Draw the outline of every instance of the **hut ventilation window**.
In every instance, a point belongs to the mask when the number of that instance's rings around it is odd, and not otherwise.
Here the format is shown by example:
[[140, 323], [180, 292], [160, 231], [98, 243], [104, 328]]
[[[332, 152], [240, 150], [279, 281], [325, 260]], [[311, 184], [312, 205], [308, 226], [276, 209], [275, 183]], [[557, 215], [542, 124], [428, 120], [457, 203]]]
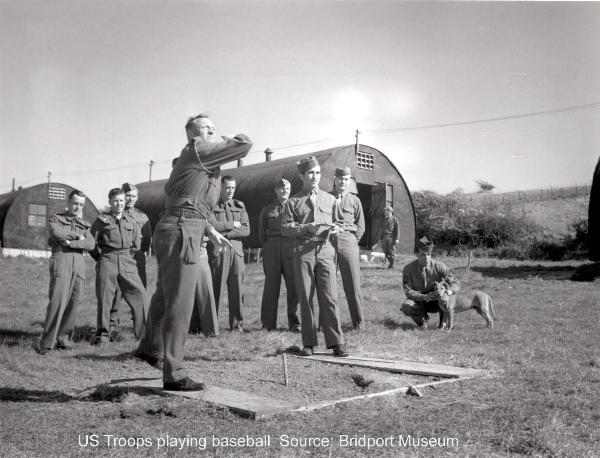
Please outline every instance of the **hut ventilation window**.
[[356, 155], [356, 164], [358, 168], [369, 170], [374, 170], [374, 154], [366, 152], [358, 151]]
[[29, 204], [28, 221], [28, 225], [31, 226], [41, 227], [46, 226], [47, 214], [47, 209], [46, 205], [36, 204]]
[[50, 186], [49, 189], [48, 196], [50, 199], [59, 200], [65, 200], [66, 198], [66, 192], [65, 188], [54, 186]]

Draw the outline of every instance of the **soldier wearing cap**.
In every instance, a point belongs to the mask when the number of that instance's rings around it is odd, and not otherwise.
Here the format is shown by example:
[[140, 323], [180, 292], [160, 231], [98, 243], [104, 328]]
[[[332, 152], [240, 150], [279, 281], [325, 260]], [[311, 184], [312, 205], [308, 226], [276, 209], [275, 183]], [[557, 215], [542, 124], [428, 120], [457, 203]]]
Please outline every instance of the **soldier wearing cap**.
[[282, 236], [281, 222], [283, 210], [290, 196], [291, 186], [290, 182], [283, 177], [275, 183], [274, 189], [276, 200], [264, 207], [260, 213], [258, 223], [259, 239], [262, 246], [263, 268], [265, 275], [265, 279], [261, 307], [261, 321], [264, 328], [268, 330], [274, 330], [277, 326], [277, 315], [279, 295], [282, 274], [285, 280], [287, 297], [287, 313], [289, 330], [293, 332], [300, 332], [300, 323], [297, 315], [298, 305], [298, 299], [294, 283], [293, 248], [293, 240]]
[[405, 266], [403, 270], [403, 286], [407, 300], [401, 306], [401, 311], [408, 316], [422, 329], [426, 329], [429, 318], [429, 313], [438, 313], [440, 309], [439, 305], [440, 295], [435, 284], [444, 281], [447, 285], [447, 290], [452, 294], [458, 292], [460, 288], [459, 282], [454, 277], [446, 265], [441, 262], [432, 259], [433, 242], [425, 236], [417, 241], [417, 259]]
[[[138, 188], [133, 184], [129, 183], [125, 183], [120, 187], [125, 193], [125, 213], [132, 217], [139, 227], [141, 235], [140, 249], [134, 252], [134, 258], [136, 261], [138, 273], [144, 287], [147, 287], [146, 257], [150, 250], [152, 231], [149, 219], [145, 213], [135, 207], [138, 197]], [[115, 330], [119, 327], [118, 308], [122, 295], [118, 289], [110, 313], [110, 321], [111, 331]]]
[[364, 213], [360, 199], [348, 190], [351, 183], [351, 171], [349, 167], [336, 168], [334, 180], [334, 189], [335, 203], [333, 217], [333, 222], [339, 227], [333, 240], [337, 253], [337, 260], [342, 279], [343, 286], [349, 308], [354, 329], [360, 329], [363, 319], [360, 279], [360, 255], [358, 243], [365, 231]]
[[245, 205], [240, 201], [233, 198], [236, 187], [236, 180], [230, 176], [223, 176], [221, 187], [221, 195], [218, 203], [213, 209], [213, 225], [215, 229], [230, 241], [231, 246], [220, 246], [209, 242], [207, 246], [213, 281], [214, 295], [218, 312], [223, 296], [223, 292], [226, 287], [228, 294], [229, 322], [231, 330], [243, 331], [243, 319], [241, 310], [244, 300], [244, 296], [242, 291], [245, 269], [242, 239], [250, 235], [249, 220]]
[[[201, 247], [204, 234], [208, 232], [214, 245], [230, 243], [207, 222], [218, 199], [220, 187], [220, 165], [246, 156], [252, 145], [248, 137], [242, 134], [219, 141], [215, 138], [215, 126], [207, 115], [202, 114], [190, 119], [185, 126], [188, 141], [175, 165], [165, 186], [166, 198], [166, 208], [154, 231], [153, 246], [158, 262], [158, 299], [153, 298], [149, 328], [155, 331], [159, 329], [159, 336], [144, 338], [135, 355], [156, 367], [163, 362], [163, 389], [179, 391], [203, 390], [205, 385], [190, 378], [183, 365], [184, 346], [198, 289], [206, 287], [211, 280], [204, 267]], [[158, 355], [149, 351], [157, 348]], [[145, 345], [149, 340], [151, 345]]]
[[98, 304], [96, 341], [99, 345], [109, 341], [110, 321], [110, 313], [117, 289], [121, 290], [124, 298], [132, 310], [135, 336], [140, 339], [144, 328], [146, 304], [146, 292], [137, 270], [137, 265], [132, 253], [140, 249], [141, 233], [139, 227], [133, 217], [124, 212], [125, 204], [125, 194], [121, 188], [112, 188], [108, 196], [110, 208], [109, 212], [100, 214], [92, 225], [91, 232], [96, 241], [96, 247], [91, 255], [97, 260], [96, 271], [96, 292]]
[[50, 274], [49, 303], [47, 309], [43, 332], [40, 340], [38, 352], [43, 355], [54, 348], [63, 349], [68, 349], [72, 347], [72, 333], [85, 281], [85, 264], [84, 253], [94, 248], [95, 242], [90, 232], [90, 223], [82, 219], [86, 197], [81, 191], [73, 190], [69, 195], [67, 211], [56, 214], [49, 219], [49, 226], [50, 234], [48, 242], [52, 250], [52, 255], [50, 259]]
[[384, 208], [384, 217], [381, 232], [381, 245], [389, 264], [390, 270], [394, 265], [394, 258], [395, 254], [394, 251], [395, 247], [398, 242], [398, 220], [393, 214], [393, 208], [389, 205]]
[[[337, 228], [332, 219], [335, 201], [333, 196], [319, 188], [321, 173], [320, 165], [315, 157], [311, 156], [301, 160], [298, 164], [298, 170], [303, 182], [303, 191], [287, 200], [282, 219], [282, 236], [294, 238], [294, 255], [296, 286], [301, 308], [301, 322], [303, 347], [301, 354], [305, 356], [313, 355], [313, 348], [318, 345], [317, 332], [320, 326], [323, 331], [327, 348], [333, 349], [333, 355], [341, 357], [348, 356], [341, 327], [336, 303], [337, 297], [335, 250], [330, 241], [330, 235], [334, 234]], [[316, 290], [319, 307], [319, 315], [314, 312], [313, 297]]]

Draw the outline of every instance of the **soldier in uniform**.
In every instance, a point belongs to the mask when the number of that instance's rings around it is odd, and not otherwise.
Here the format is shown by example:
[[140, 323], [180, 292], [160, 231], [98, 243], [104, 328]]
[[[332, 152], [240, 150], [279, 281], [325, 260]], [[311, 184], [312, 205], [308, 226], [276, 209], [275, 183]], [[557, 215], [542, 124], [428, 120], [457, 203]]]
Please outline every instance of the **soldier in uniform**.
[[152, 330], [142, 341], [136, 352], [136, 356], [155, 366], [163, 365], [163, 388], [167, 390], [191, 391], [204, 389], [204, 384], [189, 377], [183, 365], [184, 346], [198, 289], [210, 284], [210, 277], [201, 262], [201, 243], [206, 230], [209, 234], [214, 245], [230, 242], [206, 222], [219, 196], [220, 182], [220, 165], [246, 156], [252, 145], [248, 137], [242, 134], [218, 142], [215, 137], [215, 126], [207, 115], [202, 114], [190, 119], [185, 125], [188, 141], [175, 165], [165, 186], [166, 198], [166, 208], [154, 231], [153, 247], [158, 263], [158, 287], [152, 302], [148, 329]]
[[359, 330], [363, 321], [360, 275], [360, 255], [358, 243], [365, 231], [365, 223], [362, 205], [359, 198], [348, 190], [352, 179], [350, 167], [336, 168], [334, 182], [334, 195], [336, 200], [334, 208], [333, 221], [338, 227], [336, 234], [333, 238], [337, 253], [337, 260], [348, 305], [354, 329]]
[[38, 352], [43, 355], [54, 348], [63, 349], [72, 348], [72, 334], [79, 304], [85, 281], [85, 264], [84, 253], [94, 248], [95, 242], [90, 232], [90, 224], [82, 219], [86, 197], [81, 191], [73, 190], [69, 195], [67, 211], [56, 214], [49, 219], [50, 238], [48, 242], [52, 250], [52, 255], [50, 259], [50, 273], [49, 302], [46, 313], [43, 333], [40, 340]]
[[403, 270], [403, 286], [407, 300], [401, 306], [401, 311], [415, 322], [419, 328], [426, 329], [429, 318], [429, 313], [438, 313], [440, 309], [439, 302], [441, 298], [435, 283], [446, 282], [447, 290], [451, 295], [459, 291], [460, 285], [444, 263], [432, 259], [433, 242], [425, 236], [417, 241], [417, 259], [405, 266]]
[[248, 214], [243, 203], [233, 198], [236, 187], [235, 178], [225, 175], [222, 179], [221, 195], [218, 204], [213, 208], [214, 228], [231, 242], [231, 246], [217, 246], [209, 241], [207, 248], [211, 267], [216, 305], [218, 313], [225, 286], [228, 292], [229, 324], [231, 330], [243, 331], [243, 321], [241, 309], [244, 299], [242, 288], [245, 268], [243, 247], [241, 239], [247, 237], [250, 233]]
[[124, 212], [125, 204], [125, 194], [121, 188], [112, 188], [109, 193], [110, 212], [99, 215], [92, 227], [91, 232], [96, 241], [96, 248], [92, 254], [97, 261], [96, 270], [96, 292], [98, 304], [96, 339], [96, 344], [103, 344], [109, 341], [110, 321], [110, 313], [117, 289], [119, 288], [132, 311], [135, 337], [141, 338], [144, 328], [146, 304], [146, 291], [138, 273], [136, 261], [132, 254], [140, 249], [141, 234], [139, 226], [132, 216]]
[[[146, 257], [149, 253], [151, 242], [152, 231], [149, 219], [145, 213], [135, 207], [138, 197], [138, 189], [134, 184], [128, 183], [124, 183], [121, 187], [125, 194], [125, 212], [134, 219], [140, 229], [141, 237], [140, 249], [134, 252], [134, 258], [136, 262], [139, 276], [145, 288], [147, 286], [146, 261]], [[110, 322], [111, 332], [116, 331], [119, 327], [118, 306], [122, 297], [120, 290], [117, 290], [110, 314]]]
[[290, 196], [291, 186], [289, 181], [283, 178], [276, 182], [274, 189], [277, 199], [262, 209], [259, 218], [259, 239], [262, 246], [263, 266], [265, 278], [261, 307], [261, 321], [264, 328], [268, 330], [274, 330], [277, 326], [277, 313], [279, 296], [282, 274], [285, 280], [287, 297], [287, 313], [289, 330], [293, 332], [300, 332], [300, 323], [297, 315], [298, 299], [294, 283], [293, 260], [293, 239], [282, 237], [281, 230], [281, 220], [284, 207]]
[[[335, 250], [329, 239], [335, 232], [337, 227], [333, 224], [332, 215], [335, 203], [335, 197], [319, 188], [321, 173], [320, 166], [315, 157], [311, 156], [301, 160], [298, 164], [298, 170], [303, 182], [303, 191], [289, 199], [284, 209], [282, 220], [282, 236], [294, 238], [294, 255], [296, 287], [301, 307], [301, 322], [303, 346], [301, 354], [309, 357], [318, 343], [317, 332], [320, 326], [323, 331], [327, 348], [332, 349], [335, 356], [343, 357], [348, 355], [336, 305], [337, 297]], [[312, 299], [316, 290], [319, 307], [319, 315], [314, 312]]]
[[388, 205], [384, 210], [384, 216], [381, 241], [382, 248], [389, 263], [388, 268], [392, 269], [394, 265], [395, 247], [398, 242], [398, 223], [397, 218], [394, 217], [392, 207]]

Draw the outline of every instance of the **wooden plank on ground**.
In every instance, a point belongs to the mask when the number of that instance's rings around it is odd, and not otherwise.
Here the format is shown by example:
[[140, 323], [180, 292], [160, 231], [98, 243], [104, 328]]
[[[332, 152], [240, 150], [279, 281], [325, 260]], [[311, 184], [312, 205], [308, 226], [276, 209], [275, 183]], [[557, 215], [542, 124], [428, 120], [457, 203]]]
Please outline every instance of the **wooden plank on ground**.
[[[355, 401], [377, 397], [390, 395], [400, 393], [406, 394], [409, 390], [411, 386], [403, 386], [377, 392], [367, 393], [366, 394], [332, 400], [321, 401], [315, 403], [297, 407], [292, 411], [309, 411], [318, 409], [343, 403]], [[443, 380], [412, 385], [415, 387], [420, 388], [435, 386], [442, 384], [451, 383], [467, 380], [474, 377], [459, 377], [455, 378], [448, 378]]]
[[434, 376], [454, 378], [459, 377], [471, 377], [484, 374], [483, 370], [428, 363], [409, 361], [380, 359], [357, 355], [353, 355], [345, 358], [335, 357], [328, 353], [315, 353], [314, 355], [301, 358], [335, 364], [368, 368], [387, 371], [394, 373], [401, 373], [430, 376]]
[[166, 393], [204, 401], [221, 406], [245, 416], [255, 419], [264, 418], [283, 412], [288, 412], [295, 409], [297, 405], [282, 400], [260, 396], [251, 393], [210, 385], [201, 391], [166, 391], [162, 389], [162, 378], [140, 378], [138, 379], [123, 379], [111, 381], [111, 385], [116, 386], [138, 387], [149, 388]]

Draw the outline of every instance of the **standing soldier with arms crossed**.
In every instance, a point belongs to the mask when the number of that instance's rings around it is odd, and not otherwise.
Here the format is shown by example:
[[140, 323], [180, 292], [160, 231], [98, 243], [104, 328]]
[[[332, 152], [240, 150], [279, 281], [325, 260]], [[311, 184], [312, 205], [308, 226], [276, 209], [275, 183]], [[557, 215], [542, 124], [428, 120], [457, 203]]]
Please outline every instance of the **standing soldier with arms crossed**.
[[354, 330], [360, 330], [363, 320], [360, 278], [360, 256], [358, 243], [365, 231], [365, 225], [363, 209], [359, 198], [349, 191], [351, 180], [351, 171], [349, 167], [336, 168], [334, 180], [334, 195], [336, 199], [333, 216], [333, 222], [339, 227], [333, 240], [337, 253], [337, 260], [342, 278], [343, 286], [348, 304]]
[[[317, 332], [320, 324], [323, 331], [327, 348], [332, 349], [334, 356], [343, 357], [348, 356], [341, 327], [336, 303], [337, 299], [337, 289], [335, 255], [335, 250], [328, 238], [337, 229], [333, 224], [332, 216], [335, 200], [332, 195], [319, 188], [321, 173], [320, 165], [315, 157], [311, 156], [301, 160], [297, 166], [303, 182], [303, 191], [287, 201], [282, 220], [282, 235], [295, 238], [294, 257], [297, 294], [300, 300], [303, 348], [301, 354], [309, 357], [318, 343]], [[316, 289], [319, 306], [319, 315], [314, 312], [312, 299]]]
[[243, 331], [243, 319], [241, 309], [244, 301], [244, 297], [242, 289], [243, 285], [245, 268], [243, 247], [241, 239], [247, 237], [250, 233], [248, 214], [243, 203], [233, 198], [236, 187], [235, 179], [230, 176], [223, 176], [221, 187], [221, 195], [218, 203], [213, 210], [214, 221], [211, 221], [215, 229], [230, 241], [230, 246], [219, 246], [209, 241], [207, 248], [211, 267], [216, 305], [218, 313], [223, 296], [223, 291], [227, 286], [228, 296], [229, 320], [230, 329]]
[[86, 265], [84, 257], [84, 253], [94, 248], [95, 242], [90, 232], [90, 224], [82, 219], [86, 197], [81, 191], [73, 190], [69, 195], [67, 211], [56, 214], [49, 219], [50, 238], [48, 242], [52, 250], [52, 256], [50, 260], [50, 275], [49, 302], [46, 313], [43, 333], [40, 340], [38, 352], [43, 355], [54, 348], [63, 349], [72, 349], [72, 333], [81, 296], [84, 287]]
[[145, 288], [138, 274], [136, 262], [133, 255], [140, 248], [141, 234], [137, 223], [131, 216], [124, 212], [125, 204], [125, 194], [121, 188], [112, 188], [109, 193], [110, 212], [99, 215], [92, 227], [91, 232], [96, 241], [96, 248], [91, 254], [97, 260], [96, 271], [96, 293], [98, 304], [96, 338], [95, 343], [101, 345], [109, 342], [110, 314], [117, 288], [121, 291], [125, 300], [132, 310], [135, 337], [141, 339], [144, 329], [146, 304], [147, 300]]
[[[215, 245], [230, 243], [206, 221], [219, 196], [220, 182], [220, 165], [246, 156], [252, 145], [248, 137], [242, 134], [219, 141], [215, 139], [215, 126], [207, 115], [202, 114], [190, 119], [185, 126], [188, 141], [175, 165], [165, 186], [166, 197], [165, 210], [154, 231], [154, 249], [158, 263], [158, 287], [151, 304], [149, 330], [153, 331], [145, 336], [135, 354], [139, 358], [155, 366], [163, 364], [163, 389], [178, 391], [192, 391], [204, 389], [204, 384], [189, 377], [184, 367], [184, 346], [198, 289], [210, 282], [210, 273], [200, 261], [202, 239], [206, 230]], [[150, 353], [156, 348], [159, 353]]]
[[381, 243], [382, 248], [389, 263], [388, 268], [393, 268], [395, 256], [395, 247], [398, 242], [398, 221], [393, 215], [393, 208], [389, 205], [384, 208], [384, 215], [382, 232]]
[[294, 282], [293, 259], [294, 255], [293, 248], [293, 239], [282, 237], [281, 228], [282, 213], [290, 195], [291, 185], [288, 180], [282, 178], [276, 182], [274, 189], [277, 199], [262, 209], [259, 218], [259, 239], [262, 246], [263, 268], [265, 275], [265, 279], [261, 307], [261, 321], [264, 328], [270, 331], [277, 328], [277, 313], [281, 280], [283, 274], [286, 286], [288, 326], [291, 332], [300, 332], [300, 323], [297, 315], [298, 299]]

